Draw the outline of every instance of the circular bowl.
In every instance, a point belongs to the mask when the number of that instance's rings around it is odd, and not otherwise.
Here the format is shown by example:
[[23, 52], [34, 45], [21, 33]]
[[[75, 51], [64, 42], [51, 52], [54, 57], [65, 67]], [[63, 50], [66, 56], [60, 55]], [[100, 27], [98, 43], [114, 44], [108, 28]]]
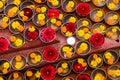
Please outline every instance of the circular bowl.
[[92, 26], [90, 25], [92, 25], [90, 20], [86, 18], [81, 18], [83, 19], [79, 19], [77, 23], [77, 26], [78, 28], [83, 26], [90, 27]]
[[119, 39], [120, 29], [119, 31], [119, 26], [113, 26], [111, 27], [106, 30], [106, 34], [105, 34], [107, 38], [112, 39], [110, 40], [115, 40]]
[[40, 5], [36, 6], [35, 11], [37, 13], [47, 13], [48, 9], [49, 9], [48, 6], [47, 6], [43, 4], [44, 5]]
[[[117, 65], [111, 65], [113, 66], [109, 66], [107, 70], [107, 74], [110, 79], [115, 80], [119, 80], [120, 79], [120, 75], [118, 74], [120, 71], [120, 67]], [[116, 78], [116, 76], [117, 76], [117, 77]]]
[[[14, 40], [15, 39], [13, 42], [13, 39], [9, 40], [10, 44], [11, 47], [14, 48], [19, 48], [23, 46], [25, 42], [25, 39], [22, 34], [13, 34], [10, 36], [14, 36]], [[16, 41], [17, 39], [17, 43]], [[15, 38], [15, 37], [16, 37], [17, 38]], [[11, 42], [11, 40], [12, 40], [12, 41]], [[22, 40], [23, 41], [21, 41], [21, 40]], [[21, 43], [21, 46], [20, 44]]]
[[11, 69], [11, 66], [9, 61], [7, 60], [0, 60], [0, 65], [2, 69], [0, 70], [0, 74], [3, 75], [7, 74]]
[[103, 23], [95, 23], [92, 27], [92, 33], [100, 33], [105, 34], [107, 28], [105, 24]]
[[[59, 76], [66, 76], [70, 74], [71, 71], [71, 66], [69, 62], [66, 61], [62, 61], [57, 64], [56, 69], [60, 68], [63, 69], [62, 67], [62, 63], [64, 63], [65, 64], [65, 66], [63, 65], [64, 66], [64, 70], [63, 70], [60, 74], [57, 69], [57, 72]], [[67, 68], [69, 68], [68, 70]], [[63, 73], [63, 71], [65, 72]], [[67, 66], [67, 68], [66, 67]], [[67, 64], [67, 65], [66, 65]]]
[[[27, 28], [26, 29], [24, 32], [25, 39], [28, 41], [34, 41], [38, 39], [39, 37], [39, 33], [40, 33], [38, 28], [34, 26], [31, 26]], [[33, 35], [34, 33], [34, 37]], [[29, 36], [28, 37], [28, 35], [29, 35]]]
[[20, 9], [27, 8], [29, 8], [33, 10], [35, 9], [35, 5], [31, 0], [29, 1], [30, 0], [22, 2], [21, 6], [20, 4]]
[[[12, 33], [16, 34], [20, 33], [24, 31], [24, 27], [25, 25], [23, 21], [17, 18], [15, 19], [10, 22], [9, 29]], [[14, 26], [13, 24], [14, 22]], [[16, 26], [16, 27], [15, 28], [15, 26]], [[14, 27], [14, 28], [13, 29], [13, 27]], [[20, 30], [20, 28], [21, 28], [21, 29]]]
[[[11, 65], [12, 65], [12, 67], [14, 70], [21, 70], [24, 69], [26, 67], [26, 58], [23, 55], [15, 55], [11, 61]], [[16, 60], [16, 59], [18, 59]], [[17, 61], [17, 60], [19, 60]], [[16, 68], [16, 67], [18, 67]], [[20, 60], [21, 59], [21, 60]]]
[[17, 16], [19, 9], [17, 5], [13, 4], [9, 4], [5, 7], [4, 12], [8, 17], [13, 17]]
[[[11, 74], [10, 75], [8, 79], [9, 80], [24, 80], [23, 74], [20, 72], [16, 72], [18, 71], [14, 72]], [[15, 78], [14, 79], [14, 77], [15, 77]]]
[[91, 44], [90, 46], [89, 42], [85, 41], [79, 41], [76, 45], [76, 53], [81, 56], [83, 56], [88, 55], [91, 50]]
[[1, 0], [0, 3], [1, 4], [0, 7], [0, 12], [2, 12], [3, 11], [5, 7], [5, 3]]
[[101, 7], [105, 5], [106, 4], [106, 0], [103, 1], [99, 0], [92, 0], [93, 4], [98, 7]]
[[99, 8], [97, 8], [93, 9], [90, 13], [90, 19], [95, 22], [99, 22], [103, 21], [104, 17], [105, 14], [103, 10]]
[[83, 26], [81, 27], [79, 27], [76, 32], [76, 37], [81, 40], [88, 40], [89, 39], [91, 35], [91, 31], [89, 27]]
[[[99, 54], [93, 54], [89, 56], [87, 61], [89, 66], [92, 68], [98, 68], [102, 66], [103, 64], [103, 59], [101, 55]], [[101, 62], [100, 60], [101, 58]], [[94, 65], [94, 66], [93, 67], [93, 65]]]
[[[60, 49], [60, 56], [65, 59], [68, 59], [73, 57], [75, 53], [75, 49], [74, 48], [72, 45], [66, 44], [67, 45], [63, 45]], [[70, 55], [70, 53], [71, 53], [71, 54]]]
[[119, 21], [119, 14], [115, 12], [111, 11], [112, 12], [108, 12], [105, 16], [104, 21], [105, 19], [105, 23], [107, 23], [109, 25], [116, 25]]
[[45, 13], [38, 13], [34, 15], [32, 19], [33, 23], [37, 26], [40, 27], [46, 25], [46, 24], [48, 21], [48, 19]]
[[[87, 70], [88, 66], [87, 61], [83, 58], [78, 58], [74, 60], [72, 64], [72, 70], [76, 73], [82, 73]], [[78, 70], [78, 71], [77, 72], [77, 70]]]
[[34, 68], [30, 68], [29, 70], [28, 68], [26, 72], [25, 70], [24, 79], [27, 80], [40, 80], [40, 71], [38, 69]]
[[111, 10], [115, 11], [119, 9], [120, 9], [120, 4], [119, 0], [106, 0], [106, 4], [108, 9]]
[[89, 74], [87, 73], [82, 73], [78, 74], [78, 76], [76, 78], [76, 80], [81, 80], [81, 77], [80, 79], [78, 78], [82, 76], [82, 79], [89, 80], [91, 80], [91, 78]]
[[[104, 60], [106, 64], [111, 65], [112, 65], [118, 62], [119, 58], [119, 54], [114, 50], [108, 50], [104, 52], [103, 57]], [[112, 59], [114, 60], [112, 62], [114, 63], [107, 63]], [[111, 52], [111, 56], [110, 54]]]
[[9, 17], [3, 14], [1, 14], [0, 17], [0, 29], [6, 29], [8, 26], [10, 21]]
[[[73, 0], [64, 0], [62, 4], [62, 9], [66, 12], [74, 12], [76, 8], [76, 4], [77, 5], [75, 1]], [[71, 10], [72, 9], [73, 10], [68, 11], [66, 8], [68, 4], [69, 3], [70, 7], [71, 5], [69, 2], [70, 1], [74, 2], [72, 4]], [[74, 4], [74, 5], [73, 6], [73, 4]]]
[[[61, 6], [62, 0], [54, 0], [56, 1], [52, 0], [47, 0], [47, 5], [51, 8], [59, 8]], [[56, 3], [56, 4], [55, 5], [55, 3]], [[57, 6], [57, 4], [58, 4], [58, 5]]]
[[73, 22], [71, 23], [76, 23], [77, 21], [77, 17], [75, 15], [71, 14], [66, 14], [63, 19], [62, 22], [64, 23]]
[[[104, 77], [104, 79], [102, 80], [106, 80], [107, 79], [107, 75], [105, 71], [102, 69], [98, 68], [94, 70], [93, 70], [91, 74], [91, 79], [94, 80], [94, 79], [96, 75], [101, 79]], [[103, 77], [98, 76], [101, 75]]]
[[[33, 51], [29, 53], [27, 57], [27, 63], [28, 61], [29, 65], [34, 66], [38, 65], [43, 61], [43, 57], [41, 53], [42, 52], [37, 51]], [[38, 59], [42, 58], [41, 59], [41, 60]]]

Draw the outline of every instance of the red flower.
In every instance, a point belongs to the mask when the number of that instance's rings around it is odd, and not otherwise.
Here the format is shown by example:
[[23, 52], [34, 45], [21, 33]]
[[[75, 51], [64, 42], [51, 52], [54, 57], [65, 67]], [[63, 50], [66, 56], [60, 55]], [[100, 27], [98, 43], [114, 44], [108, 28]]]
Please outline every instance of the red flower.
[[33, 13], [33, 11], [29, 8], [24, 8], [23, 11], [24, 11], [24, 15], [28, 17], [32, 17]]
[[86, 74], [80, 74], [82, 75], [78, 76], [77, 80], [91, 80], [90, 76]]
[[0, 40], [0, 51], [4, 51], [8, 50], [9, 45], [8, 41], [4, 38], [1, 37]]
[[38, 36], [38, 32], [36, 31], [32, 32], [28, 32], [27, 34], [27, 38], [31, 40], [35, 40]]
[[44, 28], [41, 33], [41, 37], [43, 41], [44, 39], [47, 43], [48, 42], [52, 41], [55, 37], [56, 33], [55, 30], [54, 30], [50, 28]]
[[86, 3], [80, 3], [77, 7], [76, 11], [77, 13], [78, 14], [82, 16], [86, 16], [87, 15], [90, 13], [90, 5]]
[[55, 77], [56, 73], [56, 68], [52, 65], [48, 65], [44, 66], [41, 70], [41, 77], [45, 80], [51, 80]]
[[49, 18], [58, 18], [59, 16], [59, 10], [57, 9], [49, 9], [47, 15]]
[[75, 63], [74, 62], [73, 67], [74, 71], [77, 72], [82, 72], [85, 68], [81, 65], [83, 64]]
[[94, 46], [102, 46], [102, 44], [103, 44], [105, 40], [103, 35], [100, 33], [97, 33], [93, 34], [90, 38], [90, 43]]
[[72, 32], [74, 33], [76, 29], [76, 27], [75, 23], [70, 22], [66, 24], [66, 27], [67, 31]]
[[58, 53], [58, 52], [54, 47], [50, 46], [48, 47], [44, 50], [43, 55], [45, 59], [45, 60], [50, 61], [55, 61], [57, 58], [59, 54]]

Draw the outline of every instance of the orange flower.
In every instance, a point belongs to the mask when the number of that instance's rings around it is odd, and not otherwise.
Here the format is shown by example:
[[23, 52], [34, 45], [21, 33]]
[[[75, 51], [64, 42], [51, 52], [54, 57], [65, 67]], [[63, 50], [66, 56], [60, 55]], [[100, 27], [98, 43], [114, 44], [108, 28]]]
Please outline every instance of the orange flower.
[[87, 63], [83, 62], [85, 63], [82, 63], [82, 66], [85, 67], [87, 66]]
[[61, 21], [57, 21], [56, 24], [57, 26], [61, 26], [62, 22]]
[[27, 76], [30, 77], [34, 74], [33, 73], [32, 71], [27, 71]]
[[94, 0], [94, 4], [97, 5], [99, 4], [98, 0]]
[[36, 12], [39, 12], [37, 13], [41, 12], [41, 9], [40, 8], [36, 8]]
[[23, 16], [22, 19], [23, 21], [27, 21], [28, 19], [28, 17], [27, 16]]
[[106, 34], [109, 38], [110, 37], [113, 35], [111, 32], [107, 32]]
[[66, 57], [69, 58], [71, 58], [71, 56], [72, 58], [71, 53], [66, 53]]
[[43, 26], [44, 24], [45, 26], [45, 21], [41, 20], [43, 21], [39, 21], [39, 24]]
[[2, 21], [0, 25], [1, 25], [2, 28], [5, 28], [9, 25], [7, 23]]
[[15, 36], [11, 36], [10, 39], [11, 42], [15, 42], [16, 41], [16, 37]]
[[39, 3], [43, 2], [40, 0], [34, 0], [35, 2]]
[[84, 51], [80, 48], [78, 49], [77, 50], [78, 54], [80, 54]]
[[8, 15], [9, 17], [13, 17], [14, 16], [14, 12], [12, 10], [8, 10]]
[[66, 7], [67, 12], [71, 12], [72, 10], [72, 8], [70, 7]]
[[118, 4], [119, 2], [119, 0], [113, 0], [113, 3]]
[[98, 33], [98, 30], [97, 29], [93, 29], [93, 33]]
[[52, 0], [48, 0], [48, 2], [52, 2]]
[[110, 70], [108, 70], [108, 74], [110, 75], [113, 75], [114, 73], [114, 71]]
[[65, 26], [63, 26], [62, 29], [61, 29], [64, 34], [67, 30]]
[[99, 55], [95, 54], [93, 56], [94, 59], [98, 58], [98, 56]]
[[111, 25], [113, 24], [113, 19], [108, 19], [107, 23]]
[[63, 68], [61, 67], [59, 67], [57, 71], [58, 71], [59, 74], [63, 72]]
[[16, 80], [19, 76], [19, 75], [16, 71], [13, 75], [13, 76]]
[[94, 18], [95, 22], [99, 22], [100, 20], [100, 18], [98, 17], [96, 17]]
[[19, 55], [15, 57], [16, 62], [17, 61], [21, 61], [22, 59], [23, 58]]
[[83, 32], [87, 32], [86, 33], [90, 30], [87, 28], [82, 29], [85, 31]]
[[4, 69], [2, 70], [3, 74], [5, 74], [9, 71], [6, 69]]
[[21, 33], [24, 29], [24, 28], [22, 25], [18, 27], [18, 29]]
[[36, 54], [35, 53], [31, 53], [30, 56], [31, 58], [35, 58], [36, 56]]
[[110, 59], [109, 58], [107, 62], [109, 63], [107, 64], [113, 64], [114, 60], [115, 59], [111, 58]]

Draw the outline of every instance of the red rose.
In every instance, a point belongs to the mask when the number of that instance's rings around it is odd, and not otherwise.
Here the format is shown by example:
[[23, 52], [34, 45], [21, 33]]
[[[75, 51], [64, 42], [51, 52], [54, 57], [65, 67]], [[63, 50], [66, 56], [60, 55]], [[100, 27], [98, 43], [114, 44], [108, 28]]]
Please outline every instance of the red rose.
[[1, 37], [0, 40], [0, 51], [4, 51], [8, 50], [9, 44], [9, 43], [6, 39]]
[[60, 13], [59, 14], [59, 10], [57, 9], [49, 9], [47, 15], [49, 18], [58, 18]]
[[96, 33], [94, 34], [90, 37], [90, 41], [91, 45], [96, 46], [102, 46], [105, 40], [104, 36], [100, 33]]
[[78, 76], [77, 80], [91, 80], [90, 76], [86, 74], [82, 74]]
[[75, 23], [70, 22], [66, 24], [66, 28], [69, 32], [73, 32], [74, 33], [76, 29], [76, 27]]
[[56, 73], [56, 68], [52, 65], [48, 65], [44, 66], [41, 70], [41, 76], [43, 79], [44, 80], [51, 80], [55, 77]]
[[37, 31], [33, 31], [35, 32], [28, 32], [27, 34], [27, 38], [31, 40], [35, 40], [38, 36], [39, 35]]
[[43, 53], [44, 59], [48, 61], [54, 61], [58, 58], [59, 54], [58, 52], [54, 47], [50, 46], [46, 48], [45, 49]]
[[33, 13], [33, 11], [29, 8], [24, 8], [23, 11], [24, 11], [24, 15], [28, 17], [32, 17]]
[[77, 72], [82, 72], [85, 68], [81, 65], [83, 64], [75, 63], [74, 62], [73, 67], [74, 71]]
[[90, 5], [86, 3], [81, 3], [79, 4], [78, 5], [76, 11], [78, 15], [85, 16], [89, 14], [90, 12]]

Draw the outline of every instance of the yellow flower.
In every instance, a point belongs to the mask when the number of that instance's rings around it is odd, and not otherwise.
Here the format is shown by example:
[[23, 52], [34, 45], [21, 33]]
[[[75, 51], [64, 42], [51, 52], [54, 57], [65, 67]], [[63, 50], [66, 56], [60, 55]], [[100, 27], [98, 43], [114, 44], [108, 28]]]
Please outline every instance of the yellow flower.
[[87, 32], [84, 36], [84, 40], [85, 38], [86, 40], [90, 38], [90, 34], [88, 33]]
[[67, 67], [68, 69], [68, 64], [64, 62], [63, 64], [62, 62], [62, 68], [66, 69]]
[[76, 18], [74, 17], [70, 17], [68, 21], [71, 22], [75, 23], [76, 22]]
[[21, 15], [23, 18], [24, 14], [24, 11], [20, 11], [19, 15], [20, 13], [20, 17]]
[[99, 17], [99, 18], [103, 16], [103, 12], [101, 11], [97, 11], [96, 16]]
[[95, 68], [96, 66], [97, 68], [98, 64], [96, 61], [92, 60], [90, 64], [91, 66]]
[[88, 49], [88, 45], [87, 44], [83, 42], [80, 46], [81, 49], [85, 51]]
[[36, 78], [40, 78], [40, 72], [38, 70], [35, 74]]
[[57, 6], [59, 3], [59, 1], [57, 0], [52, 0], [52, 4], [53, 6]]
[[39, 62], [40, 60], [41, 62], [41, 58], [42, 59], [40, 55], [38, 55], [35, 57], [35, 61]]
[[46, 19], [45, 18], [45, 14], [38, 14], [37, 19], [38, 17], [38, 21]]
[[36, 7], [33, 5], [30, 5], [26, 6], [27, 8], [34, 9]]
[[19, 28], [17, 27], [21, 25], [20, 24], [18, 21], [13, 21], [15, 22], [11, 22], [13, 23], [11, 24], [13, 29]]
[[116, 5], [112, 2], [108, 4], [108, 8], [112, 10], [115, 9]]
[[22, 39], [18, 39], [20, 38], [16, 39], [15, 43], [14, 41], [15, 46], [19, 47], [19, 45], [20, 47], [23, 43]]
[[12, 2], [16, 5], [20, 5], [21, 1], [22, 0], [15, 0]]
[[105, 30], [105, 26], [104, 25], [100, 25], [100, 30], [103, 31]]
[[32, 26], [28, 28], [28, 31], [33, 32], [36, 30], [34, 26]]
[[116, 70], [115, 73], [116, 76], [120, 76], [120, 70]]
[[113, 15], [113, 19], [116, 20], [118, 19], [118, 15]]
[[42, 13], [46, 12], [47, 8], [45, 7], [41, 7], [41, 11]]
[[66, 36], [72, 36], [72, 32], [67, 31], [66, 34]]
[[101, 73], [97, 73], [94, 78], [94, 80], [105, 80], [105, 78]]
[[63, 18], [63, 14], [59, 14], [59, 19], [62, 20]]
[[90, 23], [86, 20], [83, 20], [82, 22], [82, 26], [88, 26], [89, 24]]
[[104, 2], [106, 0], [100, 0], [100, 2]]
[[0, 80], [4, 80], [3, 77], [0, 77]]
[[117, 32], [117, 30], [118, 29], [114, 28], [112, 30], [113, 33]]
[[9, 18], [8, 20], [8, 17], [3, 17], [2, 21], [4, 22], [8, 22]]
[[15, 13], [18, 11], [18, 7], [13, 7], [11, 10]]
[[1, 0], [0, 3], [0, 9], [3, 8], [4, 4]]
[[67, 6], [72, 7], [74, 7], [75, 3], [73, 1], [69, 1]]
[[112, 55], [110, 52], [106, 52], [105, 54], [105, 58], [108, 59], [109, 59], [113, 56]]
[[102, 62], [102, 59], [99, 57], [94, 60], [99, 64]]
[[17, 69], [21, 69], [23, 66], [23, 62], [16, 62], [15, 65], [16, 70]]
[[3, 65], [4, 69], [8, 69], [10, 66], [11, 65], [7, 62], [6, 61]]
[[64, 46], [62, 49], [63, 52], [71, 52], [73, 48], [69, 48], [68, 46]]
[[84, 61], [84, 59], [80, 58], [78, 58], [78, 63], [81, 63], [81, 65]]
[[83, 30], [80, 30], [77, 32], [79, 34], [77, 35], [81, 37], [85, 34]]
[[54, 18], [49, 21], [54, 24], [55, 24], [57, 20]]

